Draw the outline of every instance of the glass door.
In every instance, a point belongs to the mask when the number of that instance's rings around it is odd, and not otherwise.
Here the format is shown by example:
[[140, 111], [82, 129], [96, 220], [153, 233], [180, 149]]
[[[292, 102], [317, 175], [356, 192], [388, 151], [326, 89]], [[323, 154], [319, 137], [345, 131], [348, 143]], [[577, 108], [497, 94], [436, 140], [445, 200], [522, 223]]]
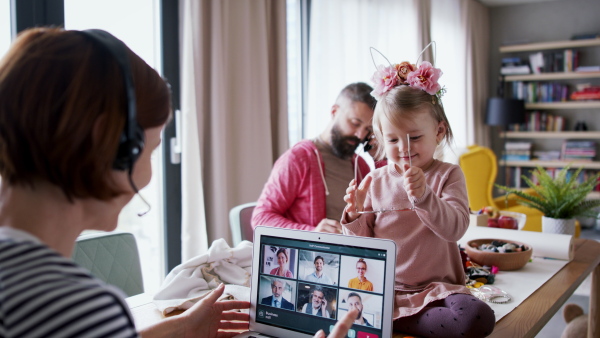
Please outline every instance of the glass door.
[[[152, 67], [162, 74], [161, 66], [160, 19], [160, 2], [156, 0], [64, 0], [65, 28], [78, 30], [94, 28], [106, 30], [126, 43], [129, 47]], [[153, 176], [149, 185], [139, 192], [151, 206], [150, 211], [142, 217], [137, 217], [138, 212], [147, 211], [147, 205], [137, 196], [124, 208], [120, 215], [117, 231], [124, 231], [133, 233], [137, 240], [138, 249], [142, 258], [142, 270], [144, 277], [144, 288], [146, 292], [156, 291], [165, 277], [164, 266], [163, 195], [163, 152], [162, 145], [152, 155]]]

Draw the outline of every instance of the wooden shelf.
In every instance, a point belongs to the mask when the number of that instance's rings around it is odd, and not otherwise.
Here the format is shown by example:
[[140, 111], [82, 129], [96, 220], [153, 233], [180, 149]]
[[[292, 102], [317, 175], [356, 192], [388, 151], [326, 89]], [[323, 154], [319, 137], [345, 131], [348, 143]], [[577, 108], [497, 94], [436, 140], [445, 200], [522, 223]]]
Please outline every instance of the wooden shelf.
[[511, 131], [507, 132], [501, 132], [501, 136], [508, 138], [531, 139], [600, 139], [600, 131], [573, 131], [551, 132], [539, 131], [541, 132], [517, 131]]
[[541, 161], [537, 160], [525, 161], [505, 161], [501, 160], [500, 164], [504, 166], [515, 167], [529, 167], [534, 168], [538, 166], [549, 168], [562, 168], [568, 165], [574, 169], [581, 167], [585, 169], [600, 169], [600, 162], [592, 161], [580, 161], [578, 162], [574, 161], [570, 162], [564, 161]]
[[541, 50], [574, 48], [587, 47], [600, 46], [600, 37], [595, 39], [570, 40], [562, 41], [546, 42], [525, 44], [502, 46], [499, 49], [501, 53], [516, 52], [536, 51]]
[[565, 109], [596, 109], [600, 108], [600, 99], [595, 101], [577, 101], [555, 102], [549, 102], [527, 103], [525, 104], [525, 108], [531, 110], [535, 110], [537, 109], [542, 110]]
[[509, 82], [514, 81], [551, 81], [560, 80], [581, 79], [600, 78], [600, 72], [554, 72], [550, 73], [531, 74], [517, 75], [505, 75], [504, 80]]

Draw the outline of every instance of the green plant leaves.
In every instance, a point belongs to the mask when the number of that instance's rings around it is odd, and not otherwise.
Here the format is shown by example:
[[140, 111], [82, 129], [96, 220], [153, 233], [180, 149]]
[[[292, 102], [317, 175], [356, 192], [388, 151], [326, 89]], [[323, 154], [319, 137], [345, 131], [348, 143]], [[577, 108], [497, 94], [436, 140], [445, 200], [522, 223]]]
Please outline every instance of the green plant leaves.
[[531, 174], [537, 179], [537, 184], [532, 180], [524, 175], [522, 177], [529, 187], [533, 189], [537, 195], [528, 194], [518, 189], [495, 184], [496, 187], [507, 192], [507, 196], [513, 194], [519, 197], [518, 203], [541, 211], [547, 217], [562, 219], [568, 219], [580, 216], [597, 217], [597, 214], [593, 212], [593, 208], [600, 207], [600, 199], [592, 200], [587, 199], [588, 194], [595, 189], [600, 173], [587, 178], [584, 182], [578, 184], [577, 179], [583, 168], [579, 168], [573, 173], [569, 174], [570, 165], [568, 165], [559, 171], [553, 179], [544, 168], [538, 166]]

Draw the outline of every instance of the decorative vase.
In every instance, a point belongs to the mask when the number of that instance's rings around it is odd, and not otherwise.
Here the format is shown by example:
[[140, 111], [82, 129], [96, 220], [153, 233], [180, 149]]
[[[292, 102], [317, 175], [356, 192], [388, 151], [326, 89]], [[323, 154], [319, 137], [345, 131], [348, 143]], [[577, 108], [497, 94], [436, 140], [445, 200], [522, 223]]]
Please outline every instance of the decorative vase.
[[563, 234], [574, 235], [575, 233], [575, 224], [576, 218], [568, 219], [559, 219], [551, 218], [543, 216], [542, 219], [542, 232], [551, 233]]

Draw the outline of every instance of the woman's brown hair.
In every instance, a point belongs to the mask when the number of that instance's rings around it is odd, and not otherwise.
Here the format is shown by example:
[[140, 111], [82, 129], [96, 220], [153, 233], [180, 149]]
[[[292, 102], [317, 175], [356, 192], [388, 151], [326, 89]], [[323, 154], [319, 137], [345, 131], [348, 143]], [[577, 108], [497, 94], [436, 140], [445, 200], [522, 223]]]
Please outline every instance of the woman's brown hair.
[[[112, 54], [77, 31], [68, 31], [56, 28], [33, 28], [21, 33], [0, 63], [0, 174], [5, 182], [11, 185], [26, 185], [34, 187], [37, 181], [47, 181], [60, 187], [69, 199], [90, 197], [106, 200], [122, 193], [109, 178], [127, 115], [127, 101], [122, 72]], [[165, 124], [171, 113], [169, 87], [160, 75], [127, 47], [137, 104], [137, 121], [143, 130]]]

